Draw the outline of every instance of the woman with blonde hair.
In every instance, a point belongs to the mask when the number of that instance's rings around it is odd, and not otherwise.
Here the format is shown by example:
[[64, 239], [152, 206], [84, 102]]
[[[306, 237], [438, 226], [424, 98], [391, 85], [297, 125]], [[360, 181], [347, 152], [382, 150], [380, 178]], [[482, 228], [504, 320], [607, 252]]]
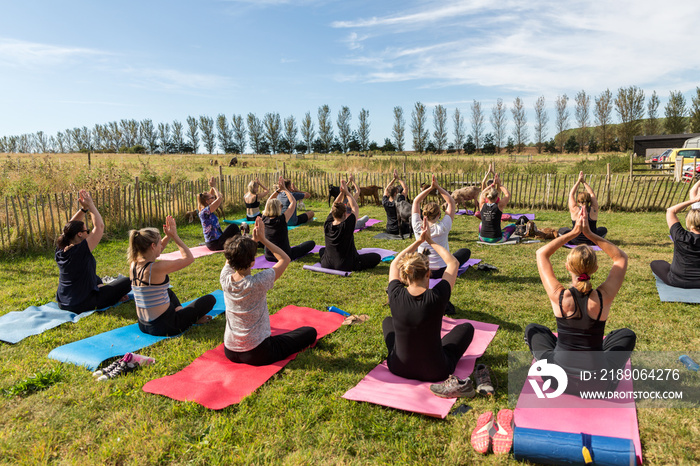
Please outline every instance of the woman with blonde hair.
[[[129, 246], [127, 257], [130, 267], [130, 278], [134, 295], [140, 331], [157, 336], [170, 336], [179, 334], [195, 323], [203, 323], [212, 319], [206, 315], [212, 309], [216, 301], [213, 295], [205, 295], [184, 308], [170, 287], [169, 274], [182, 269], [194, 262], [193, 254], [178, 236], [175, 221], [171, 216], [167, 216], [163, 229], [166, 238], [162, 241], [158, 230], [154, 228], [146, 228], [129, 231]], [[181, 255], [180, 259], [155, 261], [171, 239], [177, 245]]]
[[[308, 254], [315, 246], [315, 241], [306, 241], [295, 247], [290, 247], [287, 223], [296, 210], [296, 199], [286, 186], [283, 177], [280, 177], [278, 187], [269, 198], [266, 204], [265, 209], [261, 218], [265, 226], [264, 231], [265, 237], [273, 244], [279, 247], [283, 251], [293, 260]], [[289, 201], [289, 207], [282, 214], [282, 205], [278, 198], [279, 194], [285, 194]], [[267, 246], [264, 253], [267, 260], [272, 262], [276, 262], [277, 258]]]
[[[596, 195], [590, 185], [585, 180], [584, 171], [580, 171], [578, 179], [570, 191], [568, 201], [568, 206], [572, 222], [572, 228], [575, 224], [580, 210], [585, 208], [587, 211], [588, 222], [591, 231], [598, 236], [605, 237], [608, 230], [604, 227], [598, 227], [597, 223], [599, 212], [599, 206]], [[593, 245], [593, 242], [584, 235], [582, 234], [572, 239], [569, 243], [574, 245], [583, 244]], [[558, 232], [559, 235], [565, 235], [573, 229], [566, 227], [561, 227]], [[578, 192], [579, 185], [584, 186], [585, 192]]]
[[[427, 219], [423, 220], [421, 236], [412, 244], [397, 255], [390, 267], [388, 293], [391, 316], [384, 319], [382, 324], [384, 338], [389, 354], [387, 360], [388, 368], [393, 374], [406, 378], [424, 381], [443, 381], [452, 375], [458, 362], [473, 339], [474, 327], [468, 323], [457, 325], [448, 334], [441, 338], [442, 318], [456, 280], [459, 263], [445, 248], [433, 241]], [[428, 258], [424, 255], [416, 252], [419, 246], [424, 243], [429, 244], [447, 265], [441, 280], [431, 290], [429, 286], [430, 269]], [[474, 396], [474, 390], [470, 382], [461, 382], [466, 394], [456, 396]]]
[[218, 216], [214, 213], [222, 203], [223, 197], [216, 187], [216, 177], [211, 177], [209, 181], [210, 191], [198, 194], [199, 217], [202, 225], [205, 242], [207, 248], [213, 251], [222, 251], [226, 240], [236, 235], [240, 234], [240, 228], [234, 224], [230, 224], [223, 232], [220, 227]]
[[[635, 346], [636, 336], [634, 332], [626, 328], [615, 330], [605, 335], [605, 328], [613, 301], [624, 281], [629, 259], [623, 250], [591, 231], [586, 210], [582, 208], [572, 231], [555, 239], [537, 251], [537, 264], [541, 279], [550, 301], [556, 319], [558, 335], [554, 334], [549, 328], [538, 324], [529, 324], [525, 331], [525, 340], [536, 360], [546, 360], [563, 368], [568, 375], [567, 393], [579, 395], [580, 388], [614, 390], [619, 379], [611, 378], [599, 379], [583, 383], [580, 377], [581, 371], [604, 371], [623, 369]], [[594, 290], [590, 279], [598, 269], [596, 253], [587, 245], [580, 245], [570, 252], [565, 264], [573, 285], [567, 289], [557, 279], [550, 259], [554, 252], [582, 233], [612, 259], [613, 265], [605, 281]]]
[[[420, 237], [422, 232], [421, 212], [423, 218], [427, 219], [433, 241], [439, 244], [449, 252], [448, 236], [453, 224], [456, 212], [456, 203], [450, 194], [437, 183], [437, 179], [433, 175], [431, 185], [416, 196], [412, 205], [412, 214], [411, 221], [416, 239]], [[441, 278], [446, 268], [446, 264], [436, 252], [428, 244], [424, 243], [417, 248], [419, 253], [428, 252], [431, 275], [430, 278]], [[421, 204], [428, 194], [436, 190], [447, 204], [444, 218], [440, 220], [441, 212], [439, 205], [434, 202], [429, 202], [421, 209]], [[461, 248], [453, 254], [461, 266], [470, 258], [471, 252], [468, 248]]]
[[[59, 269], [59, 282], [56, 294], [56, 300], [60, 309], [67, 310], [75, 313], [79, 313], [106, 308], [126, 299], [126, 295], [131, 289], [129, 281], [126, 277], [118, 278], [105, 285], [96, 273], [96, 261], [92, 253], [99, 243], [103, 235], [105, 227], [103, 220], [90, 195], [86, 190], [80, 190], [78, 200], [80, 208], [64, 226], [62, 234], [58, 238], [56, 244], [55, 259]], [[85, 216], [89, 211], [93, 226], [92, 232], [86, 228]]]
[[246, 220], [250, 222], [255, 222], [256, 218], [261, 215], [259, 207], [260, 205], [260, 197], [263, 197], [269, 193], [269, 191], [260, 181], [257, 176], [253, 181], [249, 182], [248, 187], [248, 191], [244, 196], [244, 201], [246, 209]]
[[[671, 264], [662, 260], [652, 261], [650, 265], [653, 273], [669, 286], [684, 288], [700, 288], [700, 203], [700, 195], [695, 191], [695, 197], [691, 199], [668, 208], [665, 215], [674, 247], [673, 259]], [[685, 219], [687, 230], [682, 227], [677, 214], [690, 206], [691, 208]]]
[[506, 242], [515, 230], [515, 224], [510, 224], [504, 228], [501, 228], [501, 221], [503, 213], [511, 197], [510, 193], [506, 187], [502, 185], [499, 174], [495, 174], [493, 181], [480, 195], [479, 202], [481, 221], [479, 228], [479, 239], [483, 242], [493, 243]]

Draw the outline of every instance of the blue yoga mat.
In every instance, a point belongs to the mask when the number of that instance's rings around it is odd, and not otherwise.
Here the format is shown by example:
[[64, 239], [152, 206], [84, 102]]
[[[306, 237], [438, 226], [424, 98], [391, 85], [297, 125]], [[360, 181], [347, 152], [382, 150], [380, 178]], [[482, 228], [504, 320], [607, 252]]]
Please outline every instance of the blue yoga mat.
[[688, 289], [673, 287], [664, 283], [659, 277], [654, 274], [656, 281], [656, 285], [661, 303], [662, 302], [677, 302], [697, 304], [700, 303], [700, 288], [696, 289]]
[[[0, 341], [14, 344], [30, 336], [40, 334], [47, 330], [51, 329], [68, 322], [75, 322], [98, 311], [103, 311], [109, 308], [77, 314], [70, 311], [61, 310], [56, 302], [50, 302], [40, 306], [30, 306], [22, 311], [12, 311], [0, 317]], [[132, 300], [134, 295], [130, 292], [128, 295]], [[121, 302], [114, 305], [121, 304]]]
[[[174, 337], [161, 337], [149, 335], [141, 332], [137, 323], [136, 323], [64, 345], [54, 349], [49, 353], [48, 357], [62, 362], [66, 362], [85, 367], [93, 372], [101, 363], [108, 359], [124, 355], [128, 352], [134, 352], [162, 340]], [[225, 303], [222, 289], [211, 293], [217, 299], [214, 308], [207, 314], [213, 317], [225, 312]], [[182, 304], [186, 306], [194, 300]]]
[[628, 439], [593, 435], [568, 433], [517, 427], [514, 431], [513, 453], [516, 460], [524, 460], [539, 464], [566, 465], [579, 465], [583, 466], [587, 464], [582, 453], [583, 446], [588, 449], [595, 465], [632, 465], [636, 464], [635, 448], [632, 440]]

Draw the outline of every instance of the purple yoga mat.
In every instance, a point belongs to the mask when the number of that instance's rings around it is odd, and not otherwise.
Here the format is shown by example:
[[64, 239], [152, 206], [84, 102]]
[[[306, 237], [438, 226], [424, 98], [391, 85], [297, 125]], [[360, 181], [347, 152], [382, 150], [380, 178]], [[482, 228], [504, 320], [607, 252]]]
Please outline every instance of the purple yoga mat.
[[[579, 245], [570, 244], [568, 243], [563, 246], [570, 249], [573, 249], [577, 247]], [[599, 246], [593, 245], [587, 245], [590, 246], [592, 250], [597, 251], [602, 251], [602, 250]]]
[[[353, 272], [339, 271], [341, 270], [330, 269], [322, 267], [320, 262], [313, 265], [304, 265], [302, 269], [318, 272], [332, 274], [346, 277], [351, 275]], [[396, 254], [396, 252], [391, 250], [380, 248], [363, 248], [357, 251], [360, 254], [375, 253], [379, 254], [383, 258]]]
[[[482, 261], [480, 260], [482, 259], [470, 259], [466, 262], [459, 268], [457, 276], [459, 276], [465, 272], [469, 267], [477, 264]], [[430, 279], [429, 282], [429, 288], [433, 288], [441, 279]]]
[[381, 220], [373, 219], [368, 219], [363, 228], [359, 228], [354, 230], [354, 233], [358, 233], [358, 232], [376, 224], [381, 222]]
[[[264, 269], [271, 268], [277, 263], [267, 260], [264, 255], [260, 256], [256, 257], [254, 267], [253, 265], [252, 269]], [[324, 246], [316, 245], [310, 252], [309, 254], [316, 253]]]

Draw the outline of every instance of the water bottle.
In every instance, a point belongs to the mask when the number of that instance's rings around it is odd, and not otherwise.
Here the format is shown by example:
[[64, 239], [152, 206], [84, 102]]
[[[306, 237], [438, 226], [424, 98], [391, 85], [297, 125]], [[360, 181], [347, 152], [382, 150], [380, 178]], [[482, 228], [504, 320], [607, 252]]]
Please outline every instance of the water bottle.
[[335, 306], [328, 306], [327, 309], [327, 311], [336, 313], [346, 317], [350, 316], [351, 314], [338, 308]]
[[679, 357], [679, 361], [689, 370], [696, 371], [700, 370], [700, 365], [697, 363], [687, 355], [683, 355]]

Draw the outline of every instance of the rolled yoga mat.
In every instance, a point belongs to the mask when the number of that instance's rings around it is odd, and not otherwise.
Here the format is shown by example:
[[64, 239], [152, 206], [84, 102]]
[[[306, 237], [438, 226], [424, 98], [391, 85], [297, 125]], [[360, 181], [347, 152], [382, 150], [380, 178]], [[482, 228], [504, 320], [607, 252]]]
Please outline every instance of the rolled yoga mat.
[[[633, 441], [629, 439], [585, 434], [581, 433], [568, 433], [517, 427], [514, 430], [514, 458], [539, 464], [564, 465], [579, 465], [583, 466], [590, 464], [612, 466], [616, 465], [625, 466], [636, 464], [635, 450]], [[584, 446], [589, 453], [592, 463], [587, 463], [583, 451]]]
[[[303, 268], [304, 269], [316, 272], [331, 274], [346, 277], [350, 276], [353, 273], [350, 271], [344, 271], [326, 268], [322, 266], [320, 262], [312, 265], [304, 265]], [[380, 248], [363, 248], [357, 251], [360, 254], [375, 253], [379, 254], [382, 258], [382, 260], [386, 258], [391, 257], [397, 253], [391, 250]]]

